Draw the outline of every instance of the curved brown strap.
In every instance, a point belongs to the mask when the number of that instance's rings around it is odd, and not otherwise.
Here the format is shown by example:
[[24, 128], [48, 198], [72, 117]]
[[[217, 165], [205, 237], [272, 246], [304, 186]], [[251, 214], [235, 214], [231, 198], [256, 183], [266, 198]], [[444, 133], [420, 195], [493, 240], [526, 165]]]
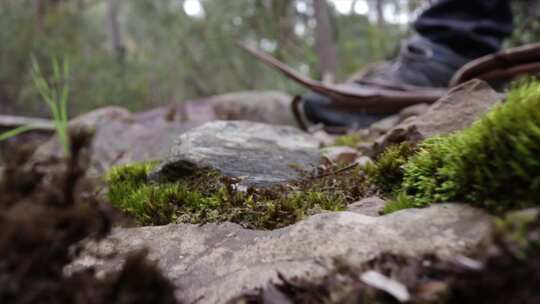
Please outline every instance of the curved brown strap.
[[476, 78], [484, 80], [509, 79], [520, 75], [540, 72], [540, 43], [535, 43], [509, 49], [496, 53], [484, 56], [470, 62], [465, 65], [455, 73], [449, 84], [450, 88], [469, 80]]
[[[373, 83], [358, 83], [328, 84], [308, 78], [275, 58], [255, 48], [239, 43], [240, 47], [271, 67], [281, 72], [290, 79], [316, 92], [328, 97], [337, 105], [348, 108], [368, 110], [373, 113], [394, 113], [408, 106], [420, 103], [433, 103], [446, 93], [448, 89], [409, 87], [411, 86], [395, 88]], [[540, 42], [510, 49], [482, 57], [467, 64], [457, 71], [448, 86], [453, 87], [474, 78], [486, 80], [505, 79], [528, 73], [540, 72]], [[295, 117], [300, 126], [307, 131], [307, 125], [303, 120], [300, 114], [300, 100], [296, 98], [292, 104]]]
[[426, 88], [417, 88], [413, 89], [407, 88], [400, 90], [372, 85], [368, 84], [364, 85], [356, 83], [334, 84], [329, 84], [314, 80], [301, 74], [290, 67], [271, 56], [255, 48], [239, 43], [239, 46], [266, 64], [282, 73], [290, 79], [314, 91], [330, 98], [335, 103], [348, 108], [355, 108], [368, 109], [374, 113], [394, 113], [399, 110], [408, 106], [419, 103], [432, 103], [445, 94], [446, 90], [442, 89]]
[[305, 122], [301, 113], [301, 97], [297, 95], [296, 95], [291, 102], [291, 108], [292, 112], [297, 124], [300, 129], [307, 132], [308, 130], [307, 123]]

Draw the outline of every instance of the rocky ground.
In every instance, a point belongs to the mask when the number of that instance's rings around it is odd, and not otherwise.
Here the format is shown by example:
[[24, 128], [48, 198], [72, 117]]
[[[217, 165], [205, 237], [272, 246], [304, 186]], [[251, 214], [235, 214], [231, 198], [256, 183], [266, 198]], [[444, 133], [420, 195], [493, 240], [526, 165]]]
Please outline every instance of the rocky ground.
[[[277, 92], [255, 92], [235, 93], [135, 114], [119, 107], [105, 107], [71, 121], [74, 143], [84, 134], [88, 140], [80, 141], [74, 157], [66, 161], [54, 136], [25, 157], [16, 144], [5, 148], [2, 209], [0, 216], [0, 303], [71, 302], [75, 296], [82, 303], [164, 303], [169, 302], [204, 303], [539, 303], [540, 218], [536, 210], [496, 212], [476, 206], [468, 197], [390, 213], [388, 205], [414, 207], [410, 192], [400, 193], [394, 182], [403, 180], [402, 166], [408, 160], [389, 156], [395, 147], [405, 143], [414, 154], [426, 139], [452, 136], [474, 125], [489, 112], [500, 106], [504, 96], [492, 90], [486, 83], [474, 80], [454, 89], [434, 105], [415, 105], [370, 126], [339, 138], [319, 130], [307, 134], [297, 129], [288, 109], [289, 97]], [[521, 149], [533, 156], [529, 166], [522, 171], [532, 183], [512, 192], [524, 207], [535, 207], [538, 191], [538, 145], [530, 149], [526, 142]], [[47, 246], [54, 244], [55, 251], [50, 253]]]

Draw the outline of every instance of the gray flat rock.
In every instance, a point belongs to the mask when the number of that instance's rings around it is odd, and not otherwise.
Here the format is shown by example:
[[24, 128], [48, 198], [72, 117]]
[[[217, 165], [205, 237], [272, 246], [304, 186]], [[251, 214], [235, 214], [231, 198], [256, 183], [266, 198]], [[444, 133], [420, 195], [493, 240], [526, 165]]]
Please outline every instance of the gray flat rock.
[[150, 176], [155, 180], [172, 180], [200, 169], [207, 168], [219, 171], [226, 176], [241, 178], [240, 184], [247, 186], [266, 186], [296, 179], [300, 177], [298, 169], [311, 170], [319, 163], [320, 159], [317, 140], [295, 128], [284, 126], [275, 126], [259, 123], [243, 121], [218, 121], [205, 124], [179, 136], [173, 145], [168, 156]]
[[373, 196], [362, 199], [347, 206], [347, 211], [366, 215], [371, 216], [379, 216], [383, 210], [386, 203], [386, 201], [377, 196]]
[[[340, 257], [357, 262], [363, 262], [383, 252], [390, 252], [417, 255], [428, 252], [437, 254], [444, 258], [466, 253], [487, 239], [490, 234], [490, 217], [481, 211], [465, 205], [455, 204], [439, 204], [423, 209], [410, 209], [379, 217], [372, 217], [349, 212], [336, 212], [315, 215], [294, 225], [282, 229], [270, 231], [258, 231], [244, 229], [237, 225], [228, 223], [201, 225], [179, 224], [156, 227], [126, 228], [116, 229], [110, 238], [98, 244], [88, 244], [88, 250], [104, 254], [116, 249], [123, 253], [146, 247], [150, 249], [150, 258], [155, 259], [165, 272], [178, 286], [177, 296], [188, 303], [200, 298], [200, 303], [222, 303], [246, 290], [263, 286], [276, 278], [278, 271], [287, 277], [301, 275], [314, 276], [323, 274], [331, 266], [333, 258]], [[121, 266], [120, 260], [105, 262], [84, 255], [69, 270], [95, 266], [101, 274]]]
[[291, 110], [291, 105], [292, 97], [283, 93], [275, 91], [246, 91], [242, 92], [234, 92], [211, 97], [201, 100], [213, 106], [218, 120], [241, 120], [258, 122], [270, 124], [297, 126]]

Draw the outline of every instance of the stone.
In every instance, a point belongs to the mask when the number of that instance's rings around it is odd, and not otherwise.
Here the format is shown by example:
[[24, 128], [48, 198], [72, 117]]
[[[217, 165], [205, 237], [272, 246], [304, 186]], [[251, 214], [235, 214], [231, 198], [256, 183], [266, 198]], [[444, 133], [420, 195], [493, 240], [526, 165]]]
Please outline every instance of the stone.
[[164, 117], [169, 121], [173, 121], [196, 123], [200, 124], [217, 120], [241, 120], [258, 122], [279, 125], [285, 125], [296, 126], [296, 122], [294, 119], [290, 106], [292, 97], [284, 93], [273, 91], [243, 91], [217, 95], [200, 99], [171, 104], [166, 106], [160, 107], [134, 115], [137, 119], [152, 120], [157, 116]]
[[[87, 113], [70, 120], [69, 125], [70, 128], [81, 128], [93, 132], [95, 132], [98, 127], [110, 121], [116, 120], [127, 119], [131, 117], [131, 113], [125, 108], [115, 106], [111, 106], [98, 109]], [[53, 136], [51, 139], [39, 147], [34, 154], [33, 158], [37, 161], [45, 161], [54, 158], [59, 158], [63, 157], [63, 150], [56, 136]]]
[[419, 116], [423, 114], [429, 110], [429, 104], [423, 103], [419, 104], [418, 104], [407, 107], [403, 109], [399, 112], [400, 121], [402, 121], [410, 117], [415, 116]]
[[365, 198], [351, 204], [347, 206], [347, 211], [365, 215], [370, 216], [379, 216], [384, 208], [386, 201], [376, 196]]
[[119, 268], [122, 264], [120, 260], [105, 261], [95, 257], [118, 250], [120, 254], [147, 247], [151, 259], [156, 260], [167, 276], [178, 286], [177, 295], [185, 303], [223, 303], [247, 290], [265, 286], [269, 282], [277, 279], [278, 272], [288, 278], [300, 275], [310, 277], [322, 275], [330, 268], [335, 258], [343, 258], [355, 263], [364, 262], [384, 252], [417, 255], [429, 252], [447, 258], [466, 253], [487, 241], [491, 233], [491, 217], [479, 210], [462, 204], [437, 204], [428, 208], [404, 210], [380, 217], [372, 217], [350, 212], [334, 212], [315, 215], [291, 226], [273, 231], [260, 231], [243, 229], [238, 225], [229, 223], [200, 225], [180, 224], [154, 227], [116, 228], [109, 238], [99, 243], [88, 243], [86, 251], [90, 254], [83, 254], [80, 259], [66, 269], [67, 273], [95, 266], [99, 275], [105, 275], [108, 271]]
[[364, 168], [368, 166], [369, 165], [373, 164], [373, 160], [368, 156], [364, 155], [362, 155], [360, 156], [354, 160], [354, 163], [359, 164], [357, 165], [361, 168]]
[[401, 117], [397, 114], [393, 115], [391, 115], [380, 120], [374, 123], [370, 126], [370, 131], [371, 133], [382, 134], [388, 131], [398, 124], [401, 120]]
[[127, 109], [117, 106], [110, 106], [101, 108], [95, 110], [84, 114], [75, 118], [70, 121], [70, 127], [79, 127], [93, 129], [98, 127], [102, 124], [115, 120], [128, 119], [131, 117], [131, 113]]
[[181, 103], [175, 103], [160, 107], [154, 108], [150, 110], [133, 114], [133, 119], [139, 122], [145, 123], [146, 122], [151, 123], [156, 120], [164, 120], [170, 122], [198, 123], [200, 124], [218, 119], [212, 106], [203, 102], [183, 102]]
[[[394, 128], [402, 123], [409, 118], [418, 116], [424, 114], [429, 108], [428, 104], [423, 103], [410, 106], [403, 109], [398, 113], [393, 115], [388, 116], [374, 123], [367, 129], [368, 133], [366, 138], [372, 139], [376, 139]], [[372, 149], [374, 144], [366, 142], [367, 143], [363, 143], [368, 147], [367, 152], [364, 149], [364, 154], [369, 155], [373, 155]]]
[[335, 142], [335, 141], [337, 137], [338, 136], [332, 135], [323, 130], [318, 130], [309, 133], [317, 140], [321, 146], [332, 146]]
[[292, 113], [291, 106], [292, 97], [283, 93], [275, 91], [247, 91], [243, 92], [236, 92], [214, 96], [201, 100], [212, 106], [219, 120], [241, 120], [265, 123], [269, 124], [282, 125], [297, 126], [297, 125]]
[[309, 135], [295, 128], [286, 126], [275, 126], [259, 123], [243, 121], [218, 121], [207, 123], [179, 136], [172, 146], [169, 156], [151, 174], [150, 179], [155, 180], [173, 180], [201, 169], [218, 170], [222, 175], [241, 179], [239, 185], [264, 187], [297, 179], [301, 176], [299, 169], [311, 171], [320, 163], [319, 146], [318, 141]]
[[356, 147], [360, 154], [367, 156], [372, 157], [374, 156], [374, 152], [373, 148], [374, 148], [373, 142], [362, 142]]
[[493, 106], [501, 101], [503, 96], [492, 89], [486, 82], [475, 79], [461, 85], [452, 89], [444, 96], [432, 105], [423, 115], [410, 117], [397, 126], [393, 128], [384, 135], [376, 140], [374, 146], [374, 150], [378, 153], [382, 152], [388, 146], [406, 141], [418, 142], [430, 137], [441, 135], [446, 135], [465, 128], [469, 126], [476, 120], [489, 111]]
[[322, 148], [320, 152], [322, 157], [326, 159], [331, 163], [336, 163], [349, 164], [353, 162], [357, 158], [359, 154], [357, 150], [353, 148], [345, 146], [332, 146], [328, 147]]
[[[172, 141], [180, 134], [196, 126], [198, 124], [181, 122], [167, 119], [166, 115], [157, 115], [156, 111], [134, 115], [125, 109], [117, 107], [107, 107], [87, 113], [70, 121], [70, 127], [80, 127], [92, 130], [93, 136], [91, 144], [90, 165], [87, 172], [88, 176], [99, 176], [106, 172], [111, 166], [134, 162], [157, 160], [165, 158], [171, 146]], [[63, 157], [63, 151], [57, 139], [54, 135], [50, 140], [38, 148], [29, 161], [29, 166], [36, 166], [42, 172], [46, 172], [51, 159], [57, 159]]]
[[94, 136], [91, 147], [92, 151], [90, 167], [88, 173], [91, 175], [100, 175], [104, 173], [114, 165], [120, 165], [135, 162], [140, 162], [160, 160], [165, 158], [171, 148], [172, 143], [177, 136], [199, 125], [195, 123], [187, 123], [171, 122], [161, 119], [157, 119], [152, 123], [144, 123], [136, 121], [112, 121], [98, 128]]

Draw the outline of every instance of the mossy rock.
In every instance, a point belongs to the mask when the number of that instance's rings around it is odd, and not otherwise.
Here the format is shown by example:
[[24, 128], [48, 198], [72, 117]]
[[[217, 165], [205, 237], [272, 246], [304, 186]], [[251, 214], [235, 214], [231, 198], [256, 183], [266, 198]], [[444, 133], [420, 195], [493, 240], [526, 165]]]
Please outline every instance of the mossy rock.
[[[491, 212], [499, 214], [509, 210], [538, 206], [540, 193], [540, 84], [536, 81], [530, 81], [516, 86], [508, 92], [506, 102], [496, 107], [468, 128], [451, 135], [431, 138], [419, 144], [417, 152], [399, 167], [404, 178], [386, 187], [399, 189], [402, 193], [399, 199], [387, 206], [388, 212], [405, 208], [426, 206], [435, 202], [449, 202], [456, 201], [467, 202], [485, 208]], [[402, 163], [399, 153], [389, 152], [391, 156], [395, 154], [394, 165]], [[384, 173], [380, 168], [385, 165], [379, 161], [379, 177], [384, 178]]]
[[198, 224], [227, 221], [237, 223], [247, 228], [260, 229], [271, 229], [280, 228], [296, 222], [309, 215], [327, 211], [338, 211], [345, 210], [347, 205], [370, 193], [364, 172], [357, 168], [343, 172], [318, 177], [306, 175], [302, 180], [270, 188], [257, 189], [252, 187], [245, 191], [238, 191], [237, 180], [222, 175], [217, 171], [201, 170], [173, 182], [156, 183], [148, 181], [148, 176], [157, 163], [142, 163], [115, 167], [108, 174], [106, 179], [109, 187], [108, 197], [112, 204], [134, 217], [140, 225], [159, 225], [171, 223], [187, 223]]

